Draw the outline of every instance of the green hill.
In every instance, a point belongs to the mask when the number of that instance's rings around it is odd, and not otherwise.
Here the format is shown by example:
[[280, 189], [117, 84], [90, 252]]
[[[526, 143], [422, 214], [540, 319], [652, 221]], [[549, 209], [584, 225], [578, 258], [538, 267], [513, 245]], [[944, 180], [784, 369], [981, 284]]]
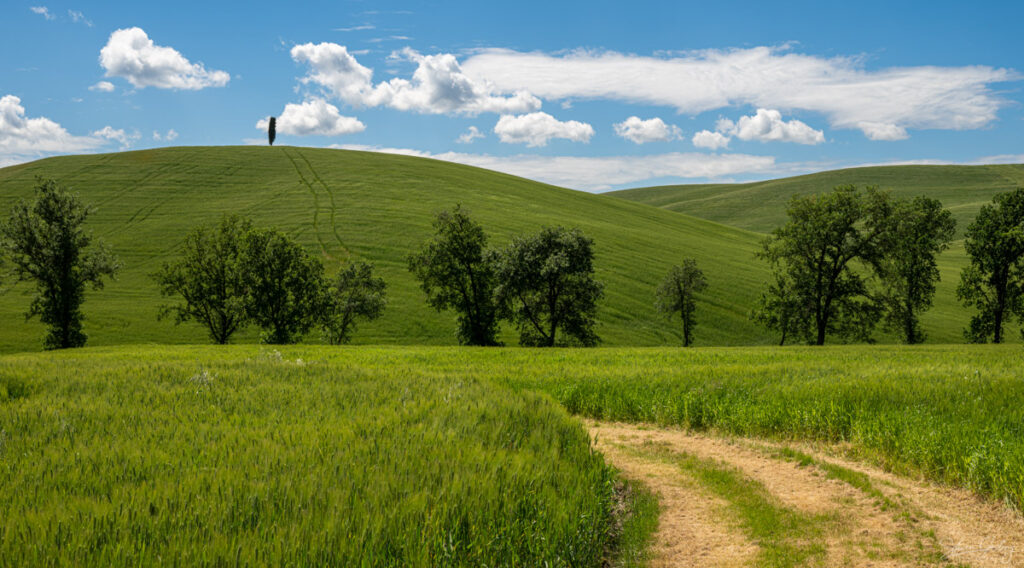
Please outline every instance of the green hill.
[[994, 194], [1024, 185], [1024, 164], [1010, 165], [964, 166], [892, 166], [851, 168], [767, 181], [737, 184], [676, 185], [640, 188], [610, 192], [613, 196], [699, 217], [739, 228], [765, 233], [784, 223], [786, 205], [791, 196], [819, 193], [843, 184], [875, 185], [901, 196], [925, 194], [938, 199], [954, 213], [960, 233], [973, 220], [981, 206], [989, 202]]
[[[762, 235], [610, 196], [573, 191], [482, 169], [422, 158], [362, 152], [288, 147], [184, 147], [100, 155], [55, 157], [0, 170], [0, 211], [4, 216], [16, 199], [31, 195], [36, 175], [52, 177], [78, 191], [97, 210], [88, 223], [94, 234], [110, 243], [126, 267], [117, 280], [86, 297], [84, 326], [91, 345], [134, 343], [206, 343], [205, 330], [194, 323], [178, 326], [155, 318], [163, 300], [150, 276], [164, 261], [177, 257], [183, 237], [195, 225], [212, 223], [226, 212], [250, 216], [259, 224], [281, 228], [322, 258], [330, 273], [349, 258], [373, 261], [389, 285], [389, 306], [382, 319], [360, 327], [355, 343], [454, 344], [454, 314], [431, 311], [406, 267], [405, 257], [430, 236], [434, 213], [461, 202], [492, 236], [492, 245], [505, 245], [514, 234], [533, 232], [546, 225], [576, 226], [595, 239], [597, 275], [606, 285], [598, 331], [605, 345], [680, 345], [679, 327], [653, 312], [653, 291], [670, 265], [694, 256], [707, 275], [710, 286], [698, 308], [697, 345], [771, 344], [776, 338], [751, 323], [747, 316], [765, 281], [767, 267], [753, 258]], [[956, 246], [942, 258], [943, 277], [935, 307], [923, 320], [932, 342], [959, 342], [968, 314], [953, 301], [953, 291], [964, 253]], [[0, 352], [40, 349], [44, 329], [37, 321], [23, 320], [31, 290], [24, 283], [0, 295]], [[235, 337], [237, 342], [257, 341], [258, 331], [249, 329]], [[504, 340], [515, 345], [515, 331], [505, 324]], [[306, 341], [320, 341], [314, 332]]]

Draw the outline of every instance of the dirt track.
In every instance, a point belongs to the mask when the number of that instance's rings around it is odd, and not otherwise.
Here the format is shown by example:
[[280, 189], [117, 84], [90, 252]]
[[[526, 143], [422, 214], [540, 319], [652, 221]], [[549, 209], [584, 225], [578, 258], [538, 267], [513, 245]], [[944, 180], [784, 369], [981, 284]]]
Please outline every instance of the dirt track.
[[[846, 460], [825, 449], [788, 445], [806, 458], [802, 462], [792, 452], [782, 453], [784, 445], [750, 440], [722, 438], [657, 427], [589, 421], [588, 426], [599, 450], [629, 479], [641, 481], [658, 494], [662, 510], [654, 544], [652, 566], [734, 566], [781, 565], [777, 558], [765, 557], [765, 545], [739, 518], [729, 495], [717, 494], [701, 482], [701, 476], [675, 462], [677, 457], [712, 469], [730, 471], [763, 495], [775, 510], [813, 520], [822, 528], [810, 543], [794, 539], [793, 547], [814, 550], [791, 565], [848, 566], [1024, 566], [1024, 517], [1007, 507], [980, 499], [969, 492], [900, 477], [863, 464]], [[842, 468], [849, 476], [870, 482], [856, 486], [834, 474]]]

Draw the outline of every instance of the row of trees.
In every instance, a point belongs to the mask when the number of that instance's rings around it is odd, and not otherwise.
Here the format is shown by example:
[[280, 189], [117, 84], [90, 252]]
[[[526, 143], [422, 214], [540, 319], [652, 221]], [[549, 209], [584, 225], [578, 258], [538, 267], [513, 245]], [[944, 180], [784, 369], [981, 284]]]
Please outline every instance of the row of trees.
[[[826, 194], [792, 199], [788, 207], [789, 222], [771, 233], [759, 254], [772, 267], [772, 277], [751, 317], [781, 334], [781, 343], [793, 338], [820, 345], [831, 335], [866, 341], [879, 321], [911, 344], [925, 340], [919, 318], [931, 305], [939, 275], [936, 259], [955, 235], [955, 222], [938, 201], [930, 198], [899, 199], [876, 189], [841, 186]], [[289, 343], [318, 326], [331, 344], [348, 342], [358, 320], [379, 318], [386, 304], [386, 285], [369, 264], [354, 261], [327, 280], [321, 262], [280, 231], [254, 227], [251, 221], [235, 216], [223, 218], [217, 226], [196, 228], [186, 236], [181, 259], [164, 265], [154, 276], [163, 294], [182, 298], [180, 303], [162, 307], [160, 317], [172, 315], [177, 322], [195, 320], [207, 328], [213, 341], [225, 344], [234, 332], [251, 323], [262, 327], [267, 343]], [[517, 236], [505, 249], [489, 249], [484, 230], [459, 207], [436, 216], [434, 237], [407, 259], [432, 308], [457, 311], [459, 342], [471, 345], [497, 345], [500, 321], [516, 324], [522, 346], [595, 345], [599, 340], [595, 331], [597, 303], [603, 296], [603, 285], [594, 279], [593, 242], [577, 229], [546, 228], [535, 235]], [[35, 281], [37, 290], [27, 314], [50, 326], [43, 345], [52, 349], [85, 345], [80, 307], [87, 287], [101, 288], [122, 266], [104, 243], [94, 241], [82, 226], [93, 210], [53, 180], [38, 179], [35, 198], [18, 202], [0, 227], [0, 265], [18, 281]], [[965, 305], [978, 309], [964, 335], [973, 342], [1003, 342], [1003, 327], [1014, 315], [1024, 321], [1024, 190], [998, 194], [966, 230], [965, 247], [971, 263], [963, 269], [956, 295]], [[682, 321], [684, 345], [692, 343], [697, 295], [708, 286], [694, 259], [688, 259], [671, 269], [656, 292], [656, 309]]]
[[[911, 199], [898, 199], [873, 187], [861, 191], [852, 186], [839, 186], [827, 194], [792, 198], [787, 209], [789, 221], [766, 238], [759, 256], [769, 262], [773, 275], [752, 316], [757, 321], [781, 334], [781, 344], [793, 337], [821, 346], [829, 335], [866, 342], [879, 321], [910, 345], [926, 339], [920, 325], [920, 315], [931, 307], [939, 275], [936, 259], [955, 236], [955, 221], [938, 200], [921, 196]], [[964, 334], [970, 342], [1003, 341], [1003, 324], [1012, 314], [1024, 318], [1024, 189], [997, 195], [991, 205], [986, 205], [966, 231], [965, 246], [971, 264], [963, 269], [957, 296], [966, 305], [979, 309]]]
[[226, 344], [233, 333], [251, 322], [263, 329], [263, 342], [278, 344], [292, 343], [315, 327], [320, 327], [326, 340], [332, 344], [348, 343], [359, 319], [373, 320], [381, 315], [386, 305], [386, 283], [374, 276], [372, 264], [355, 262], [341, 268], [331, 281], [325, 278], [322, 262], [310, 255], [296, 242], [277, 230], [255, 227], [250, 220], [237, 216], [225, 216], [217, 226], [196, 228], [185, 237], [182, 257], [174, 263], [166, 263], [154, 276], [165, 296], [181, 296], [182, 302], [162, 307], [160, 317], [172, 315], [177, 323], [193, 320], [206, 327], [212, 340], [219, 344]]

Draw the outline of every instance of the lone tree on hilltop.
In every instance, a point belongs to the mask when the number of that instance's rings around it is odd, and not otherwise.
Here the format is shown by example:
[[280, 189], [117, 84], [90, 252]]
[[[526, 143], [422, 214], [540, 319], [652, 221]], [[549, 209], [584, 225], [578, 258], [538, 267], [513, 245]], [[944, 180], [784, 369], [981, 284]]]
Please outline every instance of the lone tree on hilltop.
[[236, 216], [224, 216], [216, 226], [196, 228], [185, 237], [182, 258], [175, 263], [165, 263], [154, 276], [164, 296], [181, 295], [183, 304], [162, 307], [158, 317], [174, 314], [176, 324], [193, 319], [206, 327], [212, 340], [218, 344], [226, 344], [233, 333], [247, 322], [245, 283], [243, 273], [248, 266], [242, 256], [244, 239], [253, 228], [250, 220]]
[[823, 345], [829, 333], [866, 340], [881, 314], [881, 304], [868, 290], [864, 276], [854, 268], [855, 262], [880, 272], [890, 229], [893, 205], [889, 195], [870, 187], [862, 193], [853, 186], [838, 186], [831, 193], [807, 197], [793, 197], [787, 208], [789, 221], [783, 226], [774, 230], [763, 243], [763, 250], [757, 255], [770, 263], [776, 277], [787, 283], [792, 300], [775, 304], [778, 308], [801, 307], [794, 315], [807, 318], [806, 326], [813, 330], [813, 343]]
[[323, 269], [321, 262], [307, 253], [300, 245], [281, 232], [271, 229], [258, 229], [247, 232], [242, 248], [242, 259], [245, 263], [242, 274], [246, 298], [245, 304], [248, 318], [265, 330], [263, 339], [266, 343], [286, 344], [295, 342], [318, 321], [317, 313], [322, 310], [324, 294]]
[[37, 178], [35, 197], [32, 201], [22, 200], [14, 205], [6, 222], [0, 224], [0, 250], [8, 256], [18, 281], [35, 281], [38, 291], [26, 314], [28, 318], [36, 316], [50, 328], [43, 342], [46, 349], [82, 347], [88, 339], [81, 329], [82, 314], [81, 309], [87, 284], [98, 290], [103, 287], [103, 277], [112, 277], [120, 268], [120, 263], [103, 242], [99, 241], [91, 248], [92, 238], [82, 227], [93, 209], [55, 181]]
[[1001, 343], [1003, 339], [1003, 325], [1012, 314], [1024, 320], [1024, 188], [1019, 188], [1011, 192], [997, 194], [993, 199], [993, 204], [983, 206], [973, 223], [966, 229], [965, 248], [970, 258], [970, 264], [962, 270], [960, 283], [957, 289], [957, 297], [967, 306], [977, 307], [978, 312], [971, 320], [965, 335], [972, 342], [983, 343], [991, 339], [993, 343]]
[[[511, 244], [498, 256], [496, 272], [497, 283], [496, 298], [504, 313], [519, 326], [521, 345], [549, 347], [562, 344], [574, 343], [584, 346], [594, 346], [600, 341], [594, 330], [597, 302], [603, 295], [603, 285], [593, 278], [593, 241], [576, 229], [544, 228], [538, 235], [514, 238]], [[562, 340], [558, 335], [560, 331], [568, 340]]]
[[493, 263], [486, 249], [487, 239], [482, 227], [475, 223], [458, 204], [452, 212], [444, 211], [438, 214], [433, 224], [436, 234], [419, 252], [408, 256], [408, 268], [419, 281], [421, 288], [427, 296], [427, 303], [439, 311], [453, 308], [458, 314], [457, 336], [461, 345], [494, 346], [499, 344], [497, 339], [498, 325], [497, 311], [493, 296], [495, 279]]
[[884, 287], [882, 298], [886, 308], [886, 328], [900, 332], [906, 344], [921, 343], [926, 337], [919, 324], [919, 314], [931, 307], [936, 283], [940, 277], [936, 262], [937, 255], [947, 248], [955, 233], [956, 223], [950, 211], [942, 208], [940, 201], [930, 198], [919, 196], [911, 200], [901, 200], [896, 203], [890, 228], [889, 242], [885, 249], [882, 263], [881, 280]]
[[271, 116], [269, 119], [268, 129], [268, 133], [269, 145], [272, 146], [275, 140], [276, 136], [276, 117]]
[[321, 320], [326, 339], [333, 345], [348, 343], [356, 327], [356, 319], [361, 318], [373, 321], [382, 314], [386, 305], [386, 284], [383, 279], [373, 276], [373, 265], [365, 262], [357, 262], [340, 269], [326, 292]]
[[696, 327], [695, 313], [696, 309], [696, 301], [695, 294], [707, 289], [707, 282], [703, 273], [697, 266], [696, 259], [684, 259], [683, 264], [671, 267], [668, 273], [656, 292], [655, 306], [658, 311], [664, 313], [670, 318], [676, 314], [680, 315], [683, 326], [683, 336], [684, 348], [692, 344], [694, 327]]

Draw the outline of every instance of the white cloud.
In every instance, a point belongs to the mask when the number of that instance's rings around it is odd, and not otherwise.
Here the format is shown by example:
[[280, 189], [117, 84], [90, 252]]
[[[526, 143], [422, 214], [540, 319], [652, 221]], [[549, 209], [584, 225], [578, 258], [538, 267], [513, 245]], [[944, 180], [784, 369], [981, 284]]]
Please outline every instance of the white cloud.
[[29, 118], [25, 116], [25, 110], [19, 97], [12, 95], [0, 96], [0, 161], [15, 163], [42, 156], [48, 153], [75, 152], [92, 150], [105, 144], [106, 140], [93, 136], [73, 136], [59, 124], [45, 117]]
[[44, 16], [45, 20], [54, 20], [55, 16], [49, 12], [48, 8], [44, 6], [33, 6], [29, 8], [33, 13]]
[[463, 133], [458, 137], [457, 142], [463, 144], [470, 144], [476, 139], [485, 137], [485, 135], [479, 131], [479, 129], [475, 126], [470, 126], [467, 132]]
[[127, 133], [124, 129], [115, 129], [110, 126], [105, 126], [104, 128], [93, 132], [91, 136], [118, 142], [120, 145], [120, 150], [125, 150], [131, 147], [141, 136], [138, 132]]
[[90, 91], [111, 92], [115, 90], [115, 86], [111, 82], [107, 81], [100, 81], [93, 85], [88, 88]]
[[335, 148], [389, 153], [431, 158], [485, 168], [551, 184], [588, 191], [603, 191], [616, 186], [635, 185], [645, 181], [662, 178], [699, 179], [719, 179], [738, 174], [775, 174], [781, 171], [807, 173], [802, 165], [777, 166], [773, 157], [737, 154], [671, 153], [643, 156], [615, 156], [581, 157], [528, 155], [502, 156], [448, 152], [437, 154], [409, 149], [354, 145], [336, 145]]
[[[341, 116], [337, 107], [328, 103], [322, 99], [311, 99], [299, 104], [288, 103], [276, 122], [276, 131], [283, 134], [303, 136], [313, 135], [332, 136], [356, 133], [365, 131], [365, 125], [355, 117]], [[270, 120], [265, 118], [259, 121], [256, 127], [266, 131]]]
[[857, 127], [862, 130], [867, 137], [872, 140], [879, 140], [892, 141], [905, 139], [909, 136], [905, 128], [893, 124], [889, 124], [870, 122], [862, 122], [857, 124]]
[[595, 132], [591, 125], [576, 121], [560, 121], [548, 114], [540, 111], [516, 116], [510, 115], [502, 115], [493, 129], [503, 143], [523, 143], [530, 147], [539, 147], [544, 146], [553, 138], [565, 139], [577, 142], [588, 142]]
[[727, 147], [730, 140], [730, 138], [719, 132], [714, 132], [707, 130], [703, 130], [694, 134], [692, 138], [692, 144], [697, 147], [715, 150]]
[[173, 129], [169, 129], [165, 134], [162, 134], [158, 131], [153, 131], [152, 136], [154, 141], [173, 141], [178, 137], [178, 133]]
[[332, 31], [345, 32], [371, 30], [375, 29], [375, 26], [370, 24], [359, 25], [350, 27], [336, 28]]
[[89, 27], [93, 27], [93, 23], [85, 17], [81, 11], [75, 11], [68, 9], [68, 15], [74, 23], [83, 23]]
[[613, 125], [616, 134], [637, 144], [660, 141], [669, 141], [681, 138], [682, 132], [676, 125], [668, 125], [660, 118], [655, 118], [643, 120], [636, 116], [631, 116], [624, 121]]
[[331, 95], [356, 107], [386, 106], [400, 110], [432, 114], [453, 114], [476, 115], [484, 112], [503, 113], [519, 113], [537, 110], [541, 105], [540, 100], [527, 92], [518, 90], [508, 96], [498, 96], [489, 82], [470, 79], [464, 74], [455, 56], [450, 54], [423, 55], [408, 48], [390, 55], [392, 59], [406, 60], [418, 64], [410, 80], [399, 78], [374, 84], [372, 70], [360, 64], [345, 46], [332, 43], [308, 44], [292, 47], [291, 55], [296, 62], [308, 64], [311, 69], [301, 82], [321, 86]]
[[894, 136], [908, 129], [978, 129], [995, 120], [999, 108], [1007, 104], [991, 91], [990, 84], [1020, 79], [1019, 72], [985, 66], [942, 67], [928, 66], [867, 70], [860, 59], [847, 57], [826, 58], [787, 52], [787, 48], [757, 47], [748, 49], [710, 50], [658, 57], [581, 51], [561, 56], [494, 49], [480, 51], [461, 63], [465, 74], [474, 80], [491, 82], [500, 93], [524, 89], [545, 99], [604, 99], [675, 107], [680, 113], [695, 114], [719, 108], [749, 105], [762, 108], [797, 109], [825, 114], [833, 128], [859, 129], [869, 136]]
[[811, 145], [815, 145], [826, 141], [823, 132], [812, 128], [806, 124], [798, 120], [783, 121], [780, 112], [776, 110], [759, 108], [753, 116], [742, 116], [732, 129], [731, 133], [742, 140], [748, 141], [753, 140], [764, 142], [774, 141], [789, 142]]
[[115, 30], [100, 53], [100, 62], [108, 77], [124, 77], [135, 87], [142, 88], [149, 86], [158, 88], [196, 90], [208, 87], [220, 87], [226, 85], [230, 79], [230, 75], [225, 71], [215, 70], [209, 71], [200, 63], [192, 63], [173, 48], [155, 45], [143, 30], [137, 27]]

